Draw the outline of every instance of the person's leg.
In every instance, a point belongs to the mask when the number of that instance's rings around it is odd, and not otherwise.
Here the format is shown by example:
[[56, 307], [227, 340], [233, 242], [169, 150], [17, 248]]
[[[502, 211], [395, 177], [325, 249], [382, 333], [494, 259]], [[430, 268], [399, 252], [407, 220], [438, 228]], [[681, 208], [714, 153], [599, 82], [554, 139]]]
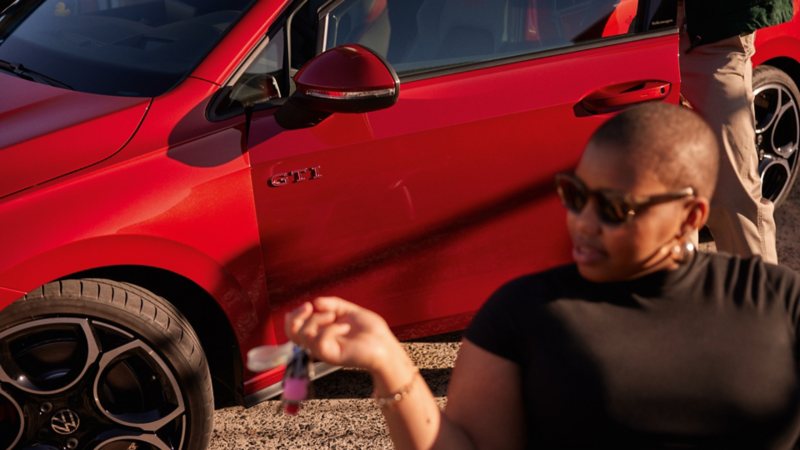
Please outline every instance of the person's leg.
[[687, 55], [689, 44], [687, 35], [682, 32], [680, 57], [683, 94], [697, 112], [707, 120], [716, 133], [724, 151], [720, 160], [719, 177], [708, 224], [718, 250], [747, 257], [758, 253], [765, 261], [777, 264], [777, 256], [772, 202], [761, 197], [761, 183], [758, 171], [758, 159], [755, 146], [751, 56], [754, 52], [753, 42], [754, 35], [731, 38], [720, 42], [696, 47]]

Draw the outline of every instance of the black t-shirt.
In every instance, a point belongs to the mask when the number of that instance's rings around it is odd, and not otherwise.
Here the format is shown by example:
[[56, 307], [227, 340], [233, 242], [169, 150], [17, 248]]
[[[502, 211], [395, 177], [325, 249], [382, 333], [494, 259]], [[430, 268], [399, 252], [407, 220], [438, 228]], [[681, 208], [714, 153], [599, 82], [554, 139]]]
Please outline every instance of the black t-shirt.
[[583, 280], [574, 264], [514, 280], [497, 291], [480, 310], [464, 335], [474, 344], [520, 365], [527, 427], [527, 448], [638, 448], [694, 448], [790, 449], [800, 433], [800, 391], [796, 350], [800, 292], [800, 277], [789, 269], [764, 263], [758, 258], [746, 259], [699, 252], [692, 262], [675, 271], [655, 273], [632, 281], [599, 284]]

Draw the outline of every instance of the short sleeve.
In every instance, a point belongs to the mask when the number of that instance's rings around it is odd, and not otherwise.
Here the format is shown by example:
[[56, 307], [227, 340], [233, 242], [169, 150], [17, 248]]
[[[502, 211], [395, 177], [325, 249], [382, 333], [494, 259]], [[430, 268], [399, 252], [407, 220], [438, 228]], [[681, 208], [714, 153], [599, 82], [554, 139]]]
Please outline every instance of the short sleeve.
[[465, 337], [474, 344], [496, 355], [514, 362], [518, 363], [524, 344], [518, 324], [513, 320], [520, 308], [520, 302], [524, 302], [524, 296], [520, 285], [522, 280], [516, 280], [503, 286], [491, 296], [478, 312], [465, 332]]

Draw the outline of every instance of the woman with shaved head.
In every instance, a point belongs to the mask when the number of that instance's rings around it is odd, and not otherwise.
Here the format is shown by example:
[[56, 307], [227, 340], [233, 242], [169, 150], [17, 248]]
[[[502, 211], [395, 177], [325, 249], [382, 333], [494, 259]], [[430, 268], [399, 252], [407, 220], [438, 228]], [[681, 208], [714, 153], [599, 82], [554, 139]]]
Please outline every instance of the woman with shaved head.
[[687, 237], [706, 223], [717, 175], [718, 144], [709, 126], [693, 112], [664, 104], [650, 104], [624, 112], [607, 122], [592, 138], [574, 172], [556, 175], [558, 193], [567, 211], [567, 225], [572, 238], [574, 263], [514, 280], [499, 289], [480, 310], [466, 332], [449, 386], [447, 408], [441, 412], [421, 377], [380, 316], [338, 298], [318, 298], [286, 316], [287, 335], [325, 362], [367, 369], [374, 379], [376, 399], [383, 411], [397, 449], [563, 449], [609, 448], [618, 449], [703, 448], [791, 449], [800, 434], [800, 388], [795, 350], [800, 309], [800, 278], [788, 269], [764, 263], [761, 259], [695, 252]]

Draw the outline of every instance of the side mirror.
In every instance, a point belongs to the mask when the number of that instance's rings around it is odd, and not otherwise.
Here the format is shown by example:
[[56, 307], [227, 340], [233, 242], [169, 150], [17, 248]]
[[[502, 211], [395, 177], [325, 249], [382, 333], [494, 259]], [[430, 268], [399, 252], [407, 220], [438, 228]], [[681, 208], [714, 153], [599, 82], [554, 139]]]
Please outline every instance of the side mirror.
[[390, 65], [380, 56], [365, 47], [353, 43], [333, 48], [319, 55], [307, 63], [294, 77], [297, 89], [283, 106], [275, 113], [275, 118], [279, 125], [288, 129], [304, 128], [316, 125], [333, 113], [363, 113], [387, 108], [395, 104], [399, 95], [399, 78]]

